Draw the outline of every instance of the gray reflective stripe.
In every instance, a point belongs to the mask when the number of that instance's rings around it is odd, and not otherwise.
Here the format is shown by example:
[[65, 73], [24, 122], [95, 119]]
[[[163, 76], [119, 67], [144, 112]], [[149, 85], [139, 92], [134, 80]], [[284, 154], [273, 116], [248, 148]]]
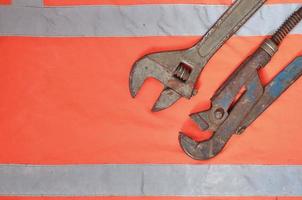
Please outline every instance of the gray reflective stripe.
[[27, 195], [36, 196], [43, 195], [54, 196], [58, 195], [69, 196], [161, 196], [207, 196], [211, 195], [220, 196], [302, 196], [302, 165], [295, 166], [285, 165], [281, 166], [265, 165], [111, 165], [49, 165], [45, 166], [33, 165], [0, 165], [0, 195]]
[[43, 6], [44, 3], [43, 0], [13, 0], [12, 3], [13, 6], [35, 6], [39, 7]]
[[[136, 6], [85, 6], [63, 7], [36, 7], [0, 6], [0, 35], [50, 36], [97, 36], [101, 37], [116, 36], [146, 36], [177, 35], [200, 35], [205, 33], [209, 28], [219, 17], [227, 7], [226, 6], [194, 5], [138, 5]], [[300, 4], [274, 4], [272, 5], [266, 5], [261, 8], [238, 33], [238, 35], [265, 35], [269, 34], [278, 27], [291, 12], [297, 8]], [[291, 33], [302, 33], [302, 23]]]

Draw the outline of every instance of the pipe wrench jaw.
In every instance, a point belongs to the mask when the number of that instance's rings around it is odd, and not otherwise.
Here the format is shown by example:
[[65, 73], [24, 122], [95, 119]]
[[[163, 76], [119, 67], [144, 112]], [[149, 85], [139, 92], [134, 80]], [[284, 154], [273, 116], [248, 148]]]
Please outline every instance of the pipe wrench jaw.
[[190, 114], [190, 118], [204, 131], [215, 131], [220, 124], [226, 119], [228, 115], [228, 111], [226, 111], [223, 107], [216, 105], [214, 105], [209, 109], [205, 111], [194, 113]]
[[189, 99], [196, 94], [196, 90], [194, 90], [195, 83], [198, 77], [199, 72], [197, 72], [199, 63], [194, 63], [184, 58], [186, 51], [175, 51], [155, 53], [147, 55], [140, 59], [134, 64], [130, 73], [129, 83], [129, 87], [131, 95], [134, 99], [146, 79], [150, 78], [154, 78], [161, 82], [164, 86], [164, 88], [154, 105], [152, 109], [153, 112], [159, 111], [169, 107], [182, 97]]
[[211, 158], [213, 157], [218, 153], [213, 152], [214, 149], [212, 144], [210, 141], [206, 141], [201, 143], [194, 140], [188, 136], [181, 132], [179, 134], [179, 142], [182, 149], [185, 153], [193, 159], [198, 160], [206, 160]]
[[[236, 130], [239, 125], [246, 115], [261, 96], [263, 89], [257, 74], [252, 80], [247, 83], [247, 91], [243, 94], [233, 106], [229, 107], [229, 114], [222, 109], [222, 107], [214, 106], [209, 110], [195, 114], [201, 116], [202, 120], [198, 121], [194, 120], [201, 126], [200, 121], [206, 121], [207, 119], [208, 129], [212, 130], [213, 134], [209, 140], [203, 141], [196, 141], [186, 136], [181, 133], [179, 140], [181, 146], [185, 153], [194, 158], [194, 159], [203, 160], [211, 158], [215, 156], [220, 152]], [[207, 118], [203, 117], [206, 116]]]
[[179, 137], [179, 142], [181, 147], [186, 154], [192, 158], [196, 160], [205, 160], [209, 159], [213, 157], [219, 153], [226, 142], [224, 139], [220, 138], [220, 136], [215, 134], [216, 131], [221, 124], [227, 119], [228, 115], [228, 111], [217, 105], [213, 105], [211, 108], [205, 111], [194, 113], [190, 115], [191, 119], [204, 131], [210, 131], [214, 133], [211, 138], [205, 141], [196, 141], [183, 133], [180, 132]]

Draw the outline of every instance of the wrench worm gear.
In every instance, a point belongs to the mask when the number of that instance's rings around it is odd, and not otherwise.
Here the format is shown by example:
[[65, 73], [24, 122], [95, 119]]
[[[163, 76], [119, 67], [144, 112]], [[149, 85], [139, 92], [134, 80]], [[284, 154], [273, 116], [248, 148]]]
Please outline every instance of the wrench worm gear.
[[152, 111], [159, 111], [169, 107], [182, 97], [189, 99], [196, 94], [197, 90], [195, 87], [197, 80], [202, 70], [214, 54], [251, 16], [261, 7], [266, 0], [236, 0], [225, 12], [210, 29], [200, 41], [192, 47], [184, 50], [171, 51], [154, 53], [146, 55], [135, 62], [131, 70], [129, 78], [129, 88], [132, 97], [135, 97], [146, 79], [151, 77], [157, 79], [164, 85], [164, 89], [157, 100], [152, 109]]
[[[210, 139], [200, 142], [196, 141], [182, 133], [179, 136], [179, 141], [181, 146], [185, 153], [194, 159], [203, 160], [211, 158], [217, 155], [223, 148], [234, 133], [240, 134], [292, 84], [302, 75], [302, 56], [297, 58], [277, 75], [269, 84], [263, 87], [258, 74], [258, 70], [267, 64], [278, 49], [278, 46], [289, 32], [299, 23], [302, 18], [302, 6], [291, 15], [279, 29], [270, 39], [266, 39], [262, 45], [255, 51], [255, 53], [242, 63], [222, 85], [216, 92], [211, 99], [212, 107], [208, 110], [191, 114], [191, 118], [197, 123], [202, 130], [208, 130], [214, 132]], [[236, 102], [236, 98], [243, 87], [245, 91]]]
[[292, 29], [301, 21], [302, 15], [301, 11], [299, 10], [295, 12], [283, 23], [283, 24], [278, 30], [272, 37], [271, 40], [277, 45], [279, 45], [281, 42]]

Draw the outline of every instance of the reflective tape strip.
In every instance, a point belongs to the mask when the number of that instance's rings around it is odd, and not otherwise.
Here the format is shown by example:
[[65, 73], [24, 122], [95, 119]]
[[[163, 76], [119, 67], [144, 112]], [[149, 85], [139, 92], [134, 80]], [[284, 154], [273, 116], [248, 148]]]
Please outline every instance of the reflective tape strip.
[[12, 6], [31, 6], [42, 7], [44, 3], [43, 0], [12, 0]]
[[281, 166], [267, 165], [162, 165], [117, 165], [109, 164], [107, 165], [0, 165], [0, 195], [22, 195], [38, 196], [42, 195], [51, 196], [160, 196], [252, 196], [302, 196], [302, 165], [295, 166], [285, 165]]
[[[0, 35], [44, 36], [96, 36], [100, 37], [121, 36], [180, 36], [199, 35], [204, 34], [225, 10], [228, 6], [216, 5], [139, 5], [137, 6], [85, 6], [63, 7], [29, 7], [7, 6], [0, 6]], [[271, 34], [300, 4], [275, 4], [273, 5], [265, 5], [245, 24], [243, 28], [239, 30], [238, 35], [252, 35], [250, 36]], [[291, 33], [302, 34], [302, 23]]]

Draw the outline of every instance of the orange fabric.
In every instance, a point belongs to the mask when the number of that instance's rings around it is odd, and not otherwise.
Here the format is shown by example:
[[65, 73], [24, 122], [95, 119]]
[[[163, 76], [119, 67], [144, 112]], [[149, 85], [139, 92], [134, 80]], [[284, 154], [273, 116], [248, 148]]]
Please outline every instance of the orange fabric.
[[[210, 134], [201, 132], [189, 119], [188, 114], [194, 111], [199, 111], [208, 107], [210, 97], [227, 76], [262, 42], [263, 37], [233, 37], [211, 60], [201, 75], [199, 93], [189, 101], [183, 98], [171, 108], [158, 113], [151, 113], [150, 109], [162, 89], [161, 84], [151, 78], [146, 82], [136, 99], [131, 99], [128, 88], [128, 75], [134, 61], [146, 53], [162, 50], [185, 48], [193, 45], [200, 37], [164, 37], [106, 38], [43, 38], [21, 37], [0, 37], [0, 89], [1, 93], [0, 104], [0, 147], [0, 163], [64, 164], [83, 163], [175, 163], [256, 164], [302, 164], [301, 132], [302, 88], [302, 79], [299, 80], [285, 93], [250, 127], [240, 136], [233, 136], [222, 153], [215, 158], [208, 161], [195, 161], [187, 157], [181, 150], [178, 143], [178, 131], [182, 130], [199, 138], [206, 138]], [[266, 82], [271, 78], [295, 57], [302, 54], [302, 36], [291, 35], [283, 43], [279, 51], [261, 74]]]
[[[92, 0], [86, 1], [88, 0], [44, 0], [45, 4], [49, 6], [57, 6], [78, 5], [104, 5], [108, 4], [113, 5], [126, 5], [147, 4], [231, 4], [232, 0]], [[273, 3], [271, 4], [278, 3], [302, 3], [302, 0], [268, 0], [267, 3]]]
[[11, 0], [0, 0], [0, 5], [10, 5], [11, 4]]

